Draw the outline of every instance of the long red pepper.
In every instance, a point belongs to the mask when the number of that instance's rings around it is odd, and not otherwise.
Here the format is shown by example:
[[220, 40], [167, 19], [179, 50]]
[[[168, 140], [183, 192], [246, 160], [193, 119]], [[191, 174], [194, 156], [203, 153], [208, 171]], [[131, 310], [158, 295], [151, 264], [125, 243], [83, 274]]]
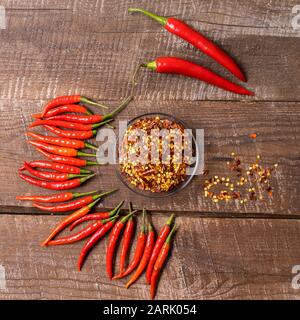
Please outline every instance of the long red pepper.
[[82, 207], [91, 203], [97, 199], [99, 198], [103, 198], [103, 197], [112, 193], [116, 191], [116, 189], [111, 191], [100, 194], [94, 195], [90, 195], [76, 199], [70, 202], [57, 205], [47, 206], [42, 205], [37, 203], [33, 203], [34, 206], [42, 210], [50, 212], [62, 212], [74, 210]]
[[53, 145], [55, 145], [77, 149], [81, 149], [88, 148], [96, 150], [98, 149], [97, 147], [89, 143], [85, 142], [81, 140], [64, 138], [59, 137], [47, 136], [40, 135], [36, 133], [32, 132], [27, 132], [26, 134], [31, 137], [40, 142], [47, 143]]
[[247, 81], [244, 75], [238, 66], [235, 62], [230, 56], [214, 43], [203, 35], [184, 22], [178, 19], [170, 17], [168, 18], [161, 16], [159, 16], [146, 10], [141, 9], [137, 8], [129, 8], [128, 11], [131, 12], [140, 12], [144, 14], [158, 22], [164, 26], [166, 30], [173, 34], [174, 34], [183, 39], [204, 53], [212, 58], [220, 64], [227, 69], [234, 75], [242, 81]]
[[98, 190], [94, 190], [92, 191], [84, 193], [70, 192], [68, 192], [60, 193], [52, 195], [44, 196], [37, 195], [29, 196], [18, 196], [17, 195], [16, 200], [33, 201], [44, 203], [58, 203], [74, 199], [98, 192]]
[[85, 244], [82, 249], [78, 260], [78, 270], [80, 271], [87, 255], [92, 248], [98, 243], [101, 238], [105, 236], [106, 232], [107, 234], [113, 226], [117, 218], [117, 216], [114, 216], [112, 221], [107, 222], [107, 223], [98, 229]]
[[[45, 118], [57, 115], [68, 112], [81, 113], [88, 115], [94, 114], [89, 110], [89, 109], [84, 106], [76, 104], [68, 104], [66, 105], [62, 105], [54, 108], [48, 111], [44, 116]], [[42, 116], [41, 112], [40, 114], [33, 114], [32, 117], [35, 118], [41, 118]]]
[[85, 177], [87, 175], [85, 174], [78, 174], [60, 173], [54, 172], [40, 171], [33, 169], [29, 164], [25, 162], [24, 165], [25, 169], [32, 175], [39, 178], [54, 181], [64, 181], [75, 178], [81, 177]]
[[[125, 270], [125, 265], [131, 242], [133, 237], [135, 226], [135, 222], [133, 216], [131, 216], [127, 222], [126, 225], [124, 232], [121, 246], [120, 259], [119, 270], [119, 274], [122, 274]], [[132, 205], [130, 202], [129, 209], [129, 213], [133, 212]]]
[[101, 126], [102, 126], [106, 123], [102, 122], [93, 124], [84, 124], [73, 122], [64, 121], [58, 120], [42, 120], [38, 119], [35, 121], [29, 126], [30, 128], [43, 125], [47, 125], [61, 127], [76, 130], [87, 131], [91, 131], [100, 127]]
[[146, 279], [149, 285], [151, 282], [151, 276], [153, 271], [154, 265], [156, 261], [160, 251], [167, 237], [171, 230], [171, 226], [175, 217], [173, 213], [168, 219], [167, 221], [161, 230], [158, 236], [154, 247], [148, 264], [146, 272]]
[[132, 260], [127, 268], [123, 273], [113, 277], [113, 280], [122, 278], [126, 276], [132, 272], [138, 265], [139, 264], [143, 254], [146, 242], [147, 236], [147, 228], [145, 222], [145, 210], [143, 210], [143, 222], [141, 230], [137, 240], [137, 243], [134, 256]]
[[25, 181], [36, 186], [48, 189], [55, 190], [65, 190], [75, 188], [79, 186], [86, 181], [96, 175], [92, 174], [81, 178], [77, 178], [65, 181], [47, 181], [34, 178], [30, 176], [28, 176], [19, 172], [19, 177]]
[[41, 117], [44, 117], [47, 112], [52, 109], [59, 106], [63, 105], [79, 103], [80, 102], [96, 106], [99, 106], [103, 108], [107, 108], [107, 106], [95, 102], [90, 100], [87, 98], [80, 95], [72, 95], [70, 96], [61, 96], [54, 99], [53, 99], [46, 104], [42, 113]]
[[113, 220], [117, 218], [117, 216], [115, 217], [109, 218], [104, 220], [100, 220], [91, 224], [85, 228], [74, 234], [69, 236], [53, 240], [51, 240], [48, 244], [48, 246], [62, 245], [69, 244], [79, 241], [86, 238], [92, 234], [96, 231], [106, 223]]
[[170, 248], [171, 241], [174, 234], [174, 233], [177, 229], [176, 225], [174, 225], [174, 226], [169, 234], [160, 251], [154, 266], [153, 272], [151, 277], [151, 281], [150, 292], [151, 299], [154, 299], [158, 281], [159, 275], [167, 258]]
[[39, 148], [36, 148], [36, 150], [52, 161], [64, 164], [67, 164], [79, 167], [82, 167], [96, 165], [101, 165], [96, 162], [90, 161], [83, 159], [71, 157], [62, 156], [49, 153]]
[[99, 197], [98, 199], [91, 203], [79, 209], [68, 216], [61, 221], [53, 230], [47, 238], [42, 244], [42, 246], [46, 246], [57, 234], [63, 230], [70, 224], [77, 219], [83, 216], [89, 212], [93, 207], [100, 199]]
[[70, 230], [72, 231], [75, 227], [84, 222], [87, 221], [95, 220], [106, 219], [115, 215], [116, 214], [115, 209], [109, 212], [101, 212], [97, 213], [89, 214], [73, 222], [70, 226]]
[[112, 279], [113, 275], [113, 258], [115, 253], [115, 249], [117, 244], [118, 239], [124, 226], [127, 221], [133, 214], [134, 213], [129, 213], [129, 214], [119, 220], [115, 225], [112, 231], [111, 231], [106, 254], [106, 271], [109, 278], [110, 279]]
[[152, 253], [155, 241], [155, 232], [151, 224], [149, 222], [147, 239], [144, 252], [139, 264], [135, 272], [131, 278], [127, 283], [125, 287], [127, 288], [135, 282], [141, 275], [146, 268]]
[[[90, 170], [79, 168], [75, 166], [68, 165], [54, 162], [45, 160], [35, 160], [37, 161], [32, 161], [28, 163], [32, 168], [36, 168], [49, 169], [64, 173], [81, 174], [92, 173], [92, 171]], [[20, 171], [25, 170], [25, 166], [23, 166], [19, 168]]]
[[87, 153], [79, 151], [77, 149], [65, 147], [58, 146], [47, 144], [42, 142], [34, 141], [29, 140], [28, 143], [34, 146], [44, 150], [48, 152], [63, 156], [69, 157], [86, 156], [90, 157], [91, 156], [96, 157], [96, 154]]
[[198, 79], [221, 88], [225, 90], [233, 92], [237, 94], [244, 95], [249, 95], [253, 97], [254, 93], [220, 76], [208, 69], [192, 62], [180, 58], [174, 57], [159, 57], [154, 61], [144, 64], [143, 63], [143, 67], [150, 69], [159, 73], [169, 73], [182, 75]]

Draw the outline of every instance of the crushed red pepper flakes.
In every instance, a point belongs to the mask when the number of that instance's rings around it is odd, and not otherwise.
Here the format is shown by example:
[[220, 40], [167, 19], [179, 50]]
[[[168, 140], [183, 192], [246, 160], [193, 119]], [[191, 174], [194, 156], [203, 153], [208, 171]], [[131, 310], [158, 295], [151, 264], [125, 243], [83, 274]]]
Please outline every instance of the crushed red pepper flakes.
[[251, 133], [250, 135], [249, 133], [249, 138], [253, 139], [254, 141], [257, 137], [257, 134], [255, 133]]
[[[270, 186], [272, 174], [279, 164], [275, 164], [271, 167], [263, 167], [260, 163], [261, 159], [260, 155], [256, 155], [256, 160], [246, 170], [242, 165], [241, 161], [234, 152], [231, 153], [232, 159], [226, 163], [232, 175], [235, 174], [235, 177], [220, 177], [216, 175], [214, 177], [206, 179], [204, 185], [204, 196], [212, 199], [213, 202], [239, 200], [241, 204], [248, 202], [248, 200], [252, 201], [263, 200], [264, 198], [258, 191], [264, 191], [269, 197], [273, 197], [273, 189], [271, 185]], [[213, 192], [211, 189], [216, 187], [222, 189], [217, 192]]]

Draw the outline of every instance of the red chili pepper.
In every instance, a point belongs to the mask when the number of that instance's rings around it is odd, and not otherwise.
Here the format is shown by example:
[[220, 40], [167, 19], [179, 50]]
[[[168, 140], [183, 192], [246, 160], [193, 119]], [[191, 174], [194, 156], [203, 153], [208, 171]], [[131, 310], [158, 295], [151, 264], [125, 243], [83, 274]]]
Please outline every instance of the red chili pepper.
[[61, 96], [54, 99], [48, 102], [44, 108], [43, 112], [41, 117], [44, 117], [47, 112], [52, 109], [59, 106], [64, 105], [72, 104], [81, 102], [84, 103], [96, 106], [99, 106], [103, 108], [107, 108], [107, 106], [94, 102], [80, 95], [73, 95], [69, 96]]
[[96, 154], [92, 154], [79, 151], [77, 149], [64, 147], [56, 146], [48, 144], [41, 142], [28, 140], [27, 142], [36, 147], [37, 147], [54, 154], [68, 157], [85, 156], [91, 157], [90, 156], [96, 157]]
[[92, 174], [81, 178], [77, 178], [65, 181], [46, 181], [37, 179], [30, 176], [28, 176], [19, 172], [19, 177], [25, 181], [34, 185], [40, 187], [53, 190], [63, 190], [75, 188], [79, 186], [86, 181], [96, 175]]
[[143, 65], [143, 67], [150, 69], [159, 73], [167, 73], [178, 74], [198, 79], [221, 88], [225, 90], [233, 92], [242, 95], [247, 95], [254, 96], [254, 93], [216, 74], [210, 70], [206, 68], [189, 61], [180, 58], [174, 57], [160, 57], [155, 60]]
[[99, 197], [98, 199], [91, 203], [79, 209], [73, 213], [62, 220], [53, 230], [47, 238], [42, 244], [42, 246], [46, 246], [57, 234], [63, 230], [70, 224], [74, 221], [78, 219], [88, 213], [93, 207], [100, 199]]
[[[119, 274], [122, 274], [125, 270], [125, 264], [130, 245], [131, 242], [133, 237], [135, 225], [135, 222], [132, 215], [128, 221], [127, 221], [123, 236], [120, 255], [120, 261]], [[129, 213], [133, 212], [132, 211], [132, 207], [131, 202], [129, 208]]]
[[220, 64], [227, 69], [235, 76], [241, 80], [246, 82], [246, 78], [238, 66], [235, 62], [230, 56], [214, 43], [203, 35], [182, 21], [178, 19], [172, 17], [168, 18], [154, 14], [146, 10], [141, 9], [137, 8], [129, 8], [128, 11], [131, 12], [140, 12], [160, 23], [164, 26], [166, 30], [173, 34], [174, 34], [183, 39], [204, 53], [212, 58]]
[[79, 123], [71, 122], [56, 120], [42, 120], [38, 119], [35, 121], [29, 126], [30, 128], [42, 125], [47, 125], [61, 127], [70, 129], [74, 130], [85, 131], [91, 131], [98, 128], [106, 123], [102, 122], [94, 124], [83, 124]]
[[72, 157], [67, 157], [59, 155], [52, 154], [45, 151], [39, 148], [36, 148], [36, 150], [52, 161], [64, 164], [67, 164], [79, 167], [82, 167], [96, 165], [101, 165], [96, 162], [90, 161], [83, 159], [76, 158]]
[[91, 194], [95, 193], [99, 190], [95, 190], [93, 191], [84, 193], [68, 192], [61, 193], [47, 196], [38, 196], [34, 195], [32, 196], [17, 196], [16, 199], [17, 200], [33, 201], [45, 203], [57, 203], [66, 201], [74, 199]]
[[153, 272], [151, 278], [151, 282], [150, 293], [151, 299], [154, 299], [159, 275], [166, 260], [169, 252], [170, 250], [170, 246], [171, 240], [173, 235], [176, 230], [176, 225], [174, 225], [174, 226], [169, 234], [160, 251], [157, 259], [154, 266]]
[[109, 240], [107, 248], [106, 259], [106, 268], [107, 274], [110, 279], [112, 279], [113, 275], [113, 259], [118, 239], [123, 228], [126, 222], [133, 214], [134, 213], [129, 213], [129, 214], [119, 220], [115, 225], [112, 231], [111, 231]]
[[[64, 105], [56, 107], [48, 111], [44, 116], [46, 118], [60, 114], [68, 112], [81, 113], [89, 115], [93, 114], [89, 109], [84, 106], [75, 104], [67, 104], [69, 105]], [[40, 114], [33, 114], [32, 117], [35, 118], [41, 118], [42, 116], [41, 112]]]
[[146, 242], [147, 236], [147, 229], [145, 223], [145, 210], [143, 210], [143, 223], [140, 234], [139, 235], [137, 241], [137, 243], [134, 256], [131, 262], [127, 268], [123, 273], [113, 277], [113, 280], [122, 278], [126, 276], [132, 272], [138, 265], [142, 257], [144, 250]]
[[146, 274], [146, 279], [149, 285], [151, 282], [151, 276], [153, 271], [154, 265], [156, 261], [160, 251], [167, 237], [170, 232], [171, 228], [170, 226], [172, 225], [174, 218], [174, 214], [172, 214], [164, 226], [161, 230], [159, 234], [154, 247], [147, 267]]
[[[111, 119], [125, 107], [132, 98], [133, 97], [128, 97], [130, 98], [125, 99], [125, 101], [120, 104], [115, 110], [108, 114], [104, 115], [82, 115], [66, 114], [54, 116], [47, 118], [47, 120], [51, 120], [64, 121], [82, 124], [92, 124], [103, 123], [103, 122]], [[85, 129], [81, 129], [79, 130], [83, 130]]]
[[58, 137], [48, 136], [44, 136], [37, 134], [33, 132], [27, 132], [26, 134], [31, 137], [35, 139], [39, 142], [55, 145], [77, 149], [89, 148], [91, 149], [98, 150], [98, 148], [90, 143], [84, 142], [81, 140], [64, 138]]
[[117, 215], [113, 217], [112, 221], [107, 222], [104, 226], [100, 227], [85, 244], [81, 251], [78, 261], [78, 270], [80, 271], [87, 255], [89, 252], [98, 242], [113, 226], [117, 218], [120, 207], [118, 211], [117, 210]]
[[[57, 170], [55, 171], [66, 173], [79, 174], [92, 173], [92, 171], [91, 170], [83, 169], [73, 166], [44, 160], [38, 160], [36, 161], [32, 161], [28, 163], [32, 168], [39, 168]], [[25, 165], [18, 169], [22, 171], [25, 170]]]
[[146, 268], [152, 253], [155, 241], [155, 233], [151, 223], [150, 224], [149, 222], [147, 239], [144, 252], [139, 264], [135, 272], [131, 278], [127, 283], [125, 287], [127, 288], [135, 282], [140, 276]]
[[117, 190], [113, 190], [108, 192], [92, 196], [90, 195], [76, 199], [70, 202], [57, 205], [49, 206], [45, 206], [37, 203], [33, 203], [34, 206], [42, 210], [50, 212], [62, 212], [74, 210], [82, 207], [89, 204], [98, 199], [110, 194]]
[[44, 125], [45, 128], [49, 131], [55, 134], [60, 137], [65, 138], [79, 139], [83, 140], [91, 138], [97, 133], [97, 130], [87, 131], [66, 130], [63, 130], [53, 126], [48, 125]]
[[109, 218], [104, 220], [100, 220], [91, 224], [73, 235], [66, 237], [60, 238], [55, 240], [51, 240], [48, 244], [48, 246], [55, 245], [61, 245], [70, 244], [81, 240], [84, 239], [92, 234], [108, 222], [109, 222], [117, 218], [117, 216], [115, 217]]
[[25, 162], [24, 165], [25, 169], [32, 175], [39, 178], [54, 181], [64, 181], [75, 178], [81, 177], [85, 177], [87, 175], [85, 174], [76, 174], [60, 173], [43, 171], [39, 171], [32, 168], [29, 164]]
[[[95, 220], [106, 219], [111, 217], [114, 216], [119, 208], [119, 206], [113, 210], [109, 212], [103, 212], [91, 214], [86, 215], [75, 221], [70, 225], [70, 231], [71, 231], [77, 226], [82, 223], [86, 221]], [[122, 201], [121, 204], [122, 206]]]

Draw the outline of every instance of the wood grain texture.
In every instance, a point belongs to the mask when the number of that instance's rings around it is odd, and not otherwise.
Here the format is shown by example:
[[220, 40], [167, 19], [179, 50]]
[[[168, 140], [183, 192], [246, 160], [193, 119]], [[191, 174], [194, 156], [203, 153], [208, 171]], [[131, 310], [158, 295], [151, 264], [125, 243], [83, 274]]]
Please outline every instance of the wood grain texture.
[[[195, 218], [176, 218], [180, 228], [176, 236], [172, 254], [161, 277], [157, 298], [162, 299], [299, 299], [299, 292], [291, 288], [292, 266], [299, 264], [300, 258], [298, 243], [300, 228], [300, 221], [253, 219], [201, 219]], [[105, 272], [104, 258], [107, 239], [99, 244], [88, 258], [81, 272], [76, 271], [76, 261], [83, 243], [58, 248], [40, 248], [39, 243], [58, 221], [58, 217], [38, 217], [2, 215], [0, 219], [0, 263], [5, 268], [6, 278], [6, 290], [0, 290], [0, 299], [149, 299], [149, 293], [143, 276], [138, 283], [128, 290], [124, 288], [125, 280], [112, 282], [107, 279]], [[163, 224], [166, 217], [155, 215], [152, 220], [158, 230]]]
[[[140, 15], [127, 15], [128, 6], [143, 6], [162, 14], [183, 18], [222, 46], [236, 58], [245, 71], [249, 80], [248, 86], [256, 92], [255, 100], [299, 101], [299, 86], [293, 85], [299, 82], [299, 33], [291, 28], [292, 8], [298, 1], [239, 1], [239, 6], [233, 1], [171, 1], [122, 1], [107, 1], [31, 1], [24, 3], [20, 1], [7, 1], [7, 29], [0, 31], [1, 46], [0, 51], [1, 64], [0, 73], [6, 77], [0, 77], [0, 96], [4, 99], [39, 99], [43, 102], [57, 95], [78, 92], [104, 100], [124, 97], [128, 91], [127, 81], [135, 65], [162, 55], [174, 55], [184, 57], [200, 63], [233, 80], [225, 70], [184, 42], [164, 31], [161, 26]], [[141, 77], [137, 94], [138, 100], [253, 100], [235, 95], [194, 80], [175, 76], [158, 75], [145, 71]]]
[[[118, 120], [128, 120], [137, 115], [149, 112], [163, 111], [177, 117], [183, 121], [191, 128], [205, 129], [205, 167], [210, 171], [209, 175], [232, 175], [225, 164], [232, 151], [239, 154], [245, 166], [253, 163], [257, 154], [261, 155], [263, 164], [267, 166], [276, 163], [280, 164], [272, 180], [274, 188], [274, 195], [273, 199], [266, 197], [265, 201], [251, 202], [244, 206], [238, 203], [228, 204], [213, 204], [210, 200], [203, 197], [204, 176], [197, 176], [187, 188], [178, 194], [168, 198], [160, 199], [150, 199], [139, 196], [128, 190], [119, 180], [116, 175], [115, 166], [107, 166], [95, 168], [99, 175], [79, 190], [91, 190], [99, 188], [107, 190], [119, 187], [119, 192], [105, 199], [104, 206], [111, 208], [122, 198], [130, 200], [140, 207], [145, 206], [150, 210], [161, 211], [197, 212], [215, 214], [258, 215], [298, 215], [300, 211], [299, 193], [300, 189], [299, 163], [300, 159], [300, 121], [300, 111], [299, 104], [295, 103], [197, 102], [179, 101], [175, 104], [171, 102], [161, 102], [154, 104], [149, 101], [138, 101], [132, 103], [118, 118]], [[40, 102], [23, 100], [19, 102], [21, 107], [7, 101], [0, 114], [1, 122], [5, 124], [0, 128], [1, 144], [0, 179], [6, 182], [5, 188], [1, 188], [0, 192], [2, 201], [0, 211], [20, 213], [27, 207], [27, 212], [32, 212], [31, 204], [24, 202], [15, 202], [15, 196], [22, 194], [46, 194], [51, 192], [30, 185], [20, 180], [17, 174], [17, 169], [25, 161], [42, 158], [34, 149], [26, 143], [25, 131], [31, 121], [30, 114], [35, 113], [40, 109]], [[248, 137], [251, 132], [256, 132], [258, 136], [255, 142]], [[44, 133], [44, 129], [40, 128], [34, 131]]]

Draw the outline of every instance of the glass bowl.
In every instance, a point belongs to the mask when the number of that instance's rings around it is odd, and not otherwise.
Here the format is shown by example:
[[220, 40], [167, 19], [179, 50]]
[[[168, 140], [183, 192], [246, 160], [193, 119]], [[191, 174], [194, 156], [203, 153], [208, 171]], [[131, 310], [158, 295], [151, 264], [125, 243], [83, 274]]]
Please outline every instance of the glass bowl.
[[[161, 198], [170, 196], [184, 189], [192, 180], [199, 166], [199, 149], [197, 145], [194, 133], [192, 133], [193, 153], [194, 158], [195, 156], [195, 162], [189, 166], [190, 170], [189, 175], [186, 175], [185, 180], [180, 183], [175, 187], [168, 191], [154, 192], [147, 190], [142, 190], [130, 183], [130, 181], [121, 173], [120, 164], [118, 163], [116, 167], [116, 173], [121, 182], [129, 189], [135, 193], [145, 197], [154, 198]], [[189, 128], [182, 121], [168, 114], [160, 113], [147, 113], [136, 117], [130, 120], [127, 125], [127, 128], [135, 122], [140, 119], [159, 116], [162, 119], [167, 119], [175, 122], [179, 124], [185, 128]], [[119, 140], [122, 141], [124, 136], [118, 136], [117, 141], [116, 150], [117, 155], [118, 153]], [[118, 157], [115, 158], [118, 159]]]

